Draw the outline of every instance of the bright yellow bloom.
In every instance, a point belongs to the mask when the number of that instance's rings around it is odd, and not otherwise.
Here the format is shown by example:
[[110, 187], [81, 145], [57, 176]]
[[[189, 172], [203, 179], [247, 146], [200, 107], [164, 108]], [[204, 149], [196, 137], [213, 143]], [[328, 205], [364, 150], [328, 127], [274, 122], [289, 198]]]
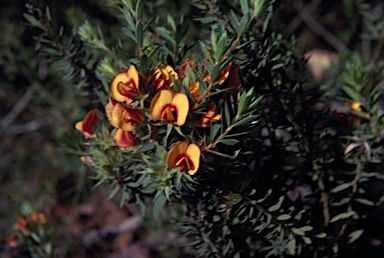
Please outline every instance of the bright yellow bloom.
[[88, 112], [83, 121], [80, 121], [75, 124], [75, 128], [81, 132], [82, 132], [86, 139], [87, 138], [92, 138], [94, 135], [92, 128], [93, 125], [96, 124], [99, 119], [97, 115], [95, 110], [93, 109]]
[[125, 131], [121, 129], [118, 129], [113, 137], [116, 143], [121, 149], [137, 146], [140, 142], [133, 134], [133, 133], [129, 131]]
[[125, 131], [132, 131], [135, 129], [137, 121], [139, 123], [143, 122], [144, 118], [143, 114], [139, 111], [134, 109], [129, 108], [120, 103], [115, 101], [110, 98], [109, 102], [106, 106], [105, 109], [107, 117], [111, 125], [117, 128], [119, 128]]
[[361, 112], [362, 111], [361, 107], [361, 103], [360, 102], [356, 102], [348, 103], [349, 102], [345, 103], [345, 106], [349, 107], [353, 110], [359, 112]]
[[133, 100], [135, 98], [140, 94], [139, 83], [140, 85], [140, 78], [137, 70], [134, 65], [131, 65], [127, 72], [124, 71], [118, 74], [113, 80], [111, 85], [111, 89], [112, 97], [117, 101], [121, 102], [125, 102], [129, 105]]
[[154, 78], [153, 83], [156, 87], [157, 91], [160, 91], [169, 88], [173, 87], [174, 83], [173, 80], [179, 78], [178, 75], [172, 67], [168, 65], [162, 64], [163, 65], [156, 66], [153, 70], [151, 74], [153, 75], [154, 73], [155, 77]]
[[188, 114], [189, 108], [189, 104], [188, 99], [186, 95], [182, 93], [178, 93], [174, 94], [171, 90], [163, 90], [156, 94], [151, 103], [150, 108], [150, 114], [154, 120], [162, 120], [168, 123], [174, 122], [176, 125], [181, 126], [185, 123]]
[[187, 142], [178, 142], [170, 151], [166, 159], [166, 163], [169, 168], [178, 168], [182, 172], [186, 171], [190, 175], [194, 175], [198, 171], [200, 162], [200, 151], [199, 147], [195, 144], [190, 144]]
[[208, 111], [203, 116], [201, 119], [201, 123], [204, 128], [210, 127], [210, 122], [216, 122], [220, 120], [221, 119], [221, 115], [219, 114], [217, 114], [217, 108], [215, 104], [210, 104], [208, 107]]

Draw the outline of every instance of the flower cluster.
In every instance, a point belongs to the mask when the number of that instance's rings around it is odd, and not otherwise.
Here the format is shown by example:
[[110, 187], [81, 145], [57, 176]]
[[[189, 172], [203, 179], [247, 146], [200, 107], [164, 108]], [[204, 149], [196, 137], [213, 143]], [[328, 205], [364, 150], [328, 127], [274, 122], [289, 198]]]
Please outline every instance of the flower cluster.
[[[168, 169], [173, 169], [193, 175], [199, 170], [202, 153], [212, 147], [217, 147], [212, 145], [208, 148], [202, 145], [203, 137], [209, 130], [212, 124], [220, 122], [221, 116], [218, 105], [222, 105], [222, 99], [218, 97], [211, 97], [213, 92], [222, 91], [222, 97], [235, 94], [240, 82], [238, 75], [238, 68], [231, 62], [225, 65], [214, 79], [207, 70], [206, 64], [210, 62], [206, 59], [199, 69], [197, 64], [190, 60], [185, 60], [182, 64], [175, 68], [165, 64], [154, 66], [148, 73], [140, 74], [135, 65], [130, 65], [128, 69], [120, 72], [112, 79], [110, 89], [110, 97], [105, 109], [106, 117], [111, 127], [114, 141], [122, 151], [142, 146], [149, 142], [163, 142], [163, 146], [169, 150], [165, 162]], [[76, 129], [82, 132], [87, 139], [95, 138], [94, 127], [99, 120], [95, 110], [91, 110], [84, 119], [76, 124]], [[93, 158], [88, 156], [81, 157], [90, 163]], [[163, 139], [169, 137], [169, 141]]]

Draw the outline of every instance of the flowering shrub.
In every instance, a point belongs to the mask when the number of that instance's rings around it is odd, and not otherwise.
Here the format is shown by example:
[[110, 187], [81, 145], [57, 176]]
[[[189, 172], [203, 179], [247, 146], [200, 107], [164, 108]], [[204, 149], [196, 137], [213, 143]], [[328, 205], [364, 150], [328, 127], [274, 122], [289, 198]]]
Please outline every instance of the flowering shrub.
[[[121, 40], [127, 43], [108, 48], [101, 34], [88, 21], [76, 30], [75, 37], [81, 42], [73, 47], [84, 64], [67, 72], [93, 99], [91, 110], [75, 127], [84, 136], [81, 148], [76, 150], [86, 165], [92, 168], [92, 178], [100, 185], [112, 186], [111, 198], [119, 192], [122, 204], [127, 202], [139, 204], [143, 215], [149, 206], [153, 216], [159, 216], [166, 203], [179, 203], [185, 206], [185, 216], [178, 221], [181, 233], [195, 240], [191, 244], [201, 256], [229, 257], [310, 256], [333, 257], [350, 249], [363, 235], [367, 214], [384, 199], [369, 194], [369, 183], [382, 179], [383, 141], [383, 119], [378, 103], [383, 78], [373, 65], [362, 62], [348, 62], [345, 67], [339, 66], [321, 88], [307, 77], [305, 59], [296, 53], [295, 40], [286, 40], [279, 31], [269, 24], [273, 8], [272, 1], [235, 1], [236, 3], [208, 1], [195, 1], [194, 6], [201, 16], [193, 20], [203, 22], [198, 36], [189, 42], [188, 26], [193, 24], [185, 15], [157, 17], [144, 7], [156, 7], [150, 2], [122, 0], [117, 5], [116, 17], [120, 22]], [[40, 46], [49, 50], [52, 33], [47, 33], [45, 24], [50, 17], [31, 7], [27, 16], [31, 23], [42, 30]], [[337, 109], [327, 104], [339, 100]], [[95, 63], [97, 68], [85, 70]], [[333, 86], [342, 84], [341, 90]]]

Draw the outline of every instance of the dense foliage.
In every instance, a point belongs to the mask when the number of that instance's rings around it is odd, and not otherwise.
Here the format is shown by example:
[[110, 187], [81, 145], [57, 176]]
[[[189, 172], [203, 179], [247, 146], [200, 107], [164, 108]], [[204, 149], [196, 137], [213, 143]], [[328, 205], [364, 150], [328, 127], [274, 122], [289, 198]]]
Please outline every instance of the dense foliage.
[[[184, 215], [178, 218], [179, 233], [192, 239], [190, 245], [203, 257], [272, 257], [276, 256], [329, 257], [349, 255], [367, 230], [365, 226], [373, 210], [384, 201], [383, 190], [372, 192], [372, 186], [383, 179], [383, 112], [381, 94], [384, 81], [382, 57], [384, 6], [362, 6], [361, 11], [366, 30], [365, 40], [369, 39], [374, 49], [364, 54], [357, 50], [346, 53], [330, 65], [321, 85], [313, 81], [307, 69], [306, 60], [298, 51], [295, 39], [284, 36], [283, 32], [271, 23], [276, 5], [271, 1], [179, 1], [172, 8], [179, 11], [165, 15], [157, 1], [108, 0], [110, 22], [86, 20], [73, 28], [71, 36], [66, 38], [63, 28], [57, 34], [52, 25], [49, 9], [43, 10], [28, 4], [28, 12], [24, 15], [30, 26], [40, 31], [36, 39], [38, 51], [65, 73], [64, 79], [70, 83], [75, 92], [87, 100], [87, 114], [63, 140], [63, 145], [93, 170], [90, 176], [96, 185], [113, 187], [109, 197], [120, 196], [121, 204], [136, 203], [144, 215], [149, 208], [155, 218], [170, 204], [184, 206]], [[381, 10], [381, 14], [371, 19], [366, 18], [370, 12]]]

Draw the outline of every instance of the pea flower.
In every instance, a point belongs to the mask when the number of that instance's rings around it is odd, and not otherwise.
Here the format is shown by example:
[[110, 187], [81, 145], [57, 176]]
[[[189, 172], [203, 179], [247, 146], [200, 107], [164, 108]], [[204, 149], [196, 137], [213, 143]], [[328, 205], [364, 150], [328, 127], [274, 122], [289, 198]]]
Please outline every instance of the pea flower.
[[210, 104], [208, 107], [208, 111], [204, 114], [200, 121], [203, 128], [207, 128], [210, 127], [210, 122], [216, 122], [221, 119], [221, 115], [219, 114], [217, 114], [217, 108], [215, 104]]
[[152, 101], [150, 105], [150, 114], [154, 120], [162, 120], [168, 122], [166, 123], [174, 122], [176, 125], [181, 126], [185, 123], [186, 119], [189, 109], [189, 104], [188, 99], [186, 95], [182, 93], [176, 93], [176, 94], [169, 90], [162, 90], [156, 94]]
[[137, 146], [140, 142], [134, 135], [133, 133], [129, 131], [125, 131], [121, 129], [118, 129], [113, 137], [116, 143], [121, 149]]
[[199, 82], [195, 82], [191, 84], [188, 87], [188, 89], [192, 95], [197, 101], [200, 97]]
[[200, 162], [200, 151], [199, 147], [195, 144], [190, 144], [187, 142], [177, 142], [174, 146], [170, 151], [166, 159], [166, 163], [169, 168], [178, 168], [182, 172], [186, 171], [190, 175], [194, 175], [198, 171]]
[[177, 72], [180, 78], [183, 79], [188, 75], [188, 69], [189, 67], [194, 68], [196, 67], [196, 63], [188, 59], [186, 59], [182, 64], [175, 69]]
[[126, 102], [128, 105], [132, 103], [134, 98], [141, 94], [140, 93], [139, 84], [140, 86], [140, 80], [138, 72], [134, 65], [131, 65], [127, 72], [123, 71], [118, 74], [113, 80], [111, 84], [111, 89], [112, 97], [117, 101], [122, 102]]
[[172, 88], [174, 84], [173, 80], [179, 78], [178, 75], [172, 67], [168, 65], [163, 64], [158, 66], [157, 66], [153, 69], [152, 74], [153, 75], [154, 74], [155, 75], [153, 83], [156, 87], [157, 91], [161, 91], [162, 90], [167, 89], [167, 87]]
[[97, 123], [97, 122], [99, 119], [97, 115], [95, 110], [93, 109], [88, 112], [83, 121], [80, 121], [75, 124], [75, 128], [81, 132], [82, 132], [85, 137], [86, 138], [90, 138], [94, 137], [94, 133], [92, 129], [92, 126]]
[[136, 128], [136, 123], [140, 123], [143, 122], [144, 118], [143, 114], [139, 111], [131, 108], [129, 108], [120, 103], [115, 101], [110, 98], [109, 103], [106, 105], [105, 110], [108, 119], [111, 125], [117, 128], [119, 128], [125, 131], [132, 131]]

